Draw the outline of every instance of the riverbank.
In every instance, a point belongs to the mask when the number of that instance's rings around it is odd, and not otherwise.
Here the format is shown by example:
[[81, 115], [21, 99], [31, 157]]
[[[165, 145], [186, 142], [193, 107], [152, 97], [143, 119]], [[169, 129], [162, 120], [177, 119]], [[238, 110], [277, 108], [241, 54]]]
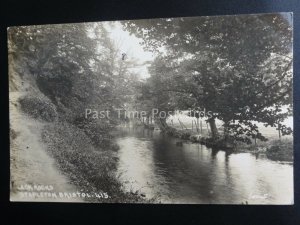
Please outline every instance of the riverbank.
[[89, 198], [89, 202], [99, 202], [114, 203], [118, 202], [123, 203], [129, 203], [148, 202], [139, 192], [124, 192], [115, 172], [116, 166], [118, 160], [116, 150], [96, 148], [88, 137], [83, 131], [68, 123], [54, 123], [46, 126], [42, 133], [42, 139], [48, 146], [48, 151], [51, 155], [58, 163], [59, 169], [70, 177], [72, 183], [79, 187], [81, 192], [88, 193], [97, 193], [98, 197], [96, 196]]
[[161, 130], [171, 136], [187, 141], [190, 141], [194, 143], [198, 143], [207, 147], [228, 151], [239, 152], [247, 152], [255, 154], [264, 154], [270, 159], [276, 161], [282, 161], [293, 162], [293, 142], [292, 138], [283, 138], [280, 140], [274, 138], [266, 142], [259, 141], [259, 144], [252, 144], [248, 145], [244, 143], [238, 142], [234, 143], [228, 143], [222, 138], [215, 140], [208, 136], [202, 136], [190, 130], [180, 130], [173, 127], [168, 126]]
[[234, 149], [235, 146], [234, 145], [227, 142], [225, 142], [223, 138], [220, 138], [215, 140], [213, 139], [209, 136], [201, 136], [201, 134], [196, 133], [190, 130], [180, 130], [173, 127], [169, 127], [169, 126], [161, 130], [171, 136], [181, 139], [190, 141], [194, 143], [199, 143], [208, 147], [215, 148], [217, 148], [225, 150], [230, 150]]
[[258, 154], [266, 155], [266, 157], [274, 161], [280, 161], [293, 162], [294, 157], [293, 156], [294, 152], [293, 145], [293, 140], [290, 138], [283, 138], [280, 140], [276, 139], [270, 140], [266, 142], [261, 142], [257, 144], [253, 144], [249, 145], [241, 144], [240, 145], [237, 151], [240, 152], [249, 152], [257, 155]]

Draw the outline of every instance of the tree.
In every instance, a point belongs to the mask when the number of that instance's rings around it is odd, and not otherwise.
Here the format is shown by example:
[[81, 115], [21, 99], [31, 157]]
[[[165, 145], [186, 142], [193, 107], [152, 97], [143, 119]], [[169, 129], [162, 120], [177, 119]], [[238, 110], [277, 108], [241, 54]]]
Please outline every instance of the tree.
[[[132, 73], [128, 70], [128, 65], [134, 62], [128, 60], [124, 61], [116, 45], [111, 39], [105, 27], [99, 23], [83, 23], [79, 24], [44, 25], [24, 27], [13, 27], [9, 29], [8, 34], [10, 53], [14, 60], [18, 60], [18, 65], [23, 65], [19, 68], [28, 68], [27, 74], [33, 79], [40, 91], [52, 101], [57, 107], [59, 114], [60, 120], [69, 122], [76, 125], [87, 133], [95, 142], [99, 143], [99, 138], [108, 134], [109, 128], [119, 122], [118, 121], [116, 109], [124, 106], [124, 101], [128, 96], [124, 94], [127, 90]], [[91, 109], [98, 112], [106, 110], [111, 112], [110, 116], [99, 120], [85, 118], [85, 109]]]
[[[203, 107], [210, 111], [214, 112], [214, 116], [208, 120], [212, 129], [214, 138], [218, 135], [215, 123], [215, 118], [221, 119], [224, 123], [226, 133], [234, 134], [235, 138], [239, 138], [243, 141], [250, 142], [250, 139], [243, 135], [250, 137], [255, 133], [256, 137], [262, 140], [266, 140], [252, 121], [258, 121], [272, 126], [276, 116], [269, 113], [276, 105], [280, 107], [286, 105], [291, 107], [292, 78], [292, 58], [291, 54], [292, 44], [292, 29], [288, 20], [280, 14], [213, 17], [162, 19], [128, 21], [124, 22], [124, 28], [144, 40], [144, 45], [148, 50], [157, 51], [161, 54], [172, 59], [177, 66], [173, 69], [174, 78], [181, 75], [191, 78], [185, 81], [185, 85], [190, 87], [183, 90], [193, 97], [194, 102], [190, 102], [191, 106], [198, 106]], [[286, 117], [288, 114], [281, 114], [281, 118]], [[183, 85], [178, 82], [175, 87]], [[174, 93], [179, 93], [177, 89]]]

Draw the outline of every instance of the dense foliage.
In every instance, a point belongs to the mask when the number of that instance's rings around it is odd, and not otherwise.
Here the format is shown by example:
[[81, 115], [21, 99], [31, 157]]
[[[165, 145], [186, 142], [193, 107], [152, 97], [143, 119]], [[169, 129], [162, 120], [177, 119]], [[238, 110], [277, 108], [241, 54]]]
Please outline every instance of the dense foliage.
[[[10, 52], [16, 60], [22, 61], [25, 67], [29, 69], [29, 73], [34, 79], [40, 91], [54, 103], [59, 113], [60, 119], [76, 124], [79, 128], [83, 128], [94, 139], [102, 134], [107, 133], [108, 129], [117, 123], [115, 109], [124, 107], [124, 102], [130, 97], [132, 73], [128, 69], [134, 62], [122, 60], [122, 56], [115, 44], [111, 39], [103, 24], [95, 24], [83, 23], [81, 24], [72, 24], [20, 27], [14, 27], [10, 28], [8, 33], [9, 39]], [[90, 109], [97, 112], [107, 110], [111, 111], [110, 118], [103, 118], [101, 120], [91, 120], [84, 118], [86, 109]], [[99, 139], [94, 141], [98, 143]]]
[[127, 21], [123, 23], [126, 30], [143, 39], [143, 43], [146, 49], [155, 52], [159, 55], [158, 59], [152, 63], [150, 70], [151, 76], [140, 93], [154, 104], [156, 100], [155, 96], [160, 96], [159, 103], [155, 103], [162, 111], [173, 106], [183, 109], [200, 107], [213, 112], [214, 116], [208, 120], [211, 126], [213, 137], [217, 137], [218, 133], [214, 120], [218, 118], [224, 122], [225, 135], [244, 142], [250, 143], [252, 138], [266, 140], [254, 122], [261, 122], [268, 126], [276, 127], [284, 135], [292, 133], [292, 129], [281, 124], [292, 112], [292, 28], [288, 18], [279, 14], [262, 15], [189, 18], [179, 18]]

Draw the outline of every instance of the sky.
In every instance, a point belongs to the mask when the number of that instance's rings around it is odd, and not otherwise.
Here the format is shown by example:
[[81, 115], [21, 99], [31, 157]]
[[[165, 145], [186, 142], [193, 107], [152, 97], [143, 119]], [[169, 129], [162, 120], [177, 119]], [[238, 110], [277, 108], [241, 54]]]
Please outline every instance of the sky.
[[147, 68], [150, 64], [143, 64], [149, 61], [153, 61], [154, 57], [153, 53], [144, 50], [142, 45], [139, 43], [143, 40], [138, 38], [133, 35], [130, 35], [128, 31], [124, 31], [120, 22], [115, 21], [117, 22], [111, 22], [109, 23], [113, 23], [113, 26], [110, 26], [108, 22], [106, 27], [109, 33], [110, 33], [110, 37], [114, 40], [120, 50], [120, 52], [125, 53], [127, 58], [132, 59], [136, 59], [138, 63], [138, 64], [142, 64], [132, 69], [133, 71], [139, 75], [141, 79], [144, 79], [150, 76]]
[[[138, 66], [132, 69], [132, 71], [139, 75], [140, 79], [144, 79], [150, 76], [147, 68], [150, 64], [143, 64], [149, 61], [153, 61], [155, 57], [153, 53], [148, 51], [145, 51], [140, 43], [143, 40], [133, 35], [130, 35], [128, 31], [124, 31], [120, 22], [116, 21], [112, 22], [104, 22], [106, 26], [107, 31], [110, 33], [110, 37], [114, 40], [121, 52], [126, 54], [127, 58], [132, 59], [136, 59], [139, 65], [141, 66]], [[290, 13], [283, 13], [282, 15], [288, 20], [291, 25], [292, 23], [292, 14]], [[113, 26], [110, 25], [113, 24]]]

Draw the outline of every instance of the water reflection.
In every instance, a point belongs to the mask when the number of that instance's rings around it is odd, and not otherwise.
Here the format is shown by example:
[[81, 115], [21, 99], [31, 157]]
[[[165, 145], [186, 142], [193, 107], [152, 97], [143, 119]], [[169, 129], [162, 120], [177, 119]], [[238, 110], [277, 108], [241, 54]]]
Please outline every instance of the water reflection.
[[261, 157], [257, 157], [249, 153], [240, 153], [236, 154], [209, 148], [202, 145], [190, 143], [184, 143], [180, 146], [176, 145], [177, 139], [166, 136], [158, 131], [153, 131], [141, 128], [120, 128], [119, 132], [118, 143], [120, 146], [118, 171], [121, 180], [124, 184], [124, 188], [128, 191], [140, 191], [150, 198], [155, 197], [164, 203], [168, 203], [237, 204], [245, 203], [252, 204], [291, 204], [293, 201], [293, 169], [292, 165], [278, 163]]

